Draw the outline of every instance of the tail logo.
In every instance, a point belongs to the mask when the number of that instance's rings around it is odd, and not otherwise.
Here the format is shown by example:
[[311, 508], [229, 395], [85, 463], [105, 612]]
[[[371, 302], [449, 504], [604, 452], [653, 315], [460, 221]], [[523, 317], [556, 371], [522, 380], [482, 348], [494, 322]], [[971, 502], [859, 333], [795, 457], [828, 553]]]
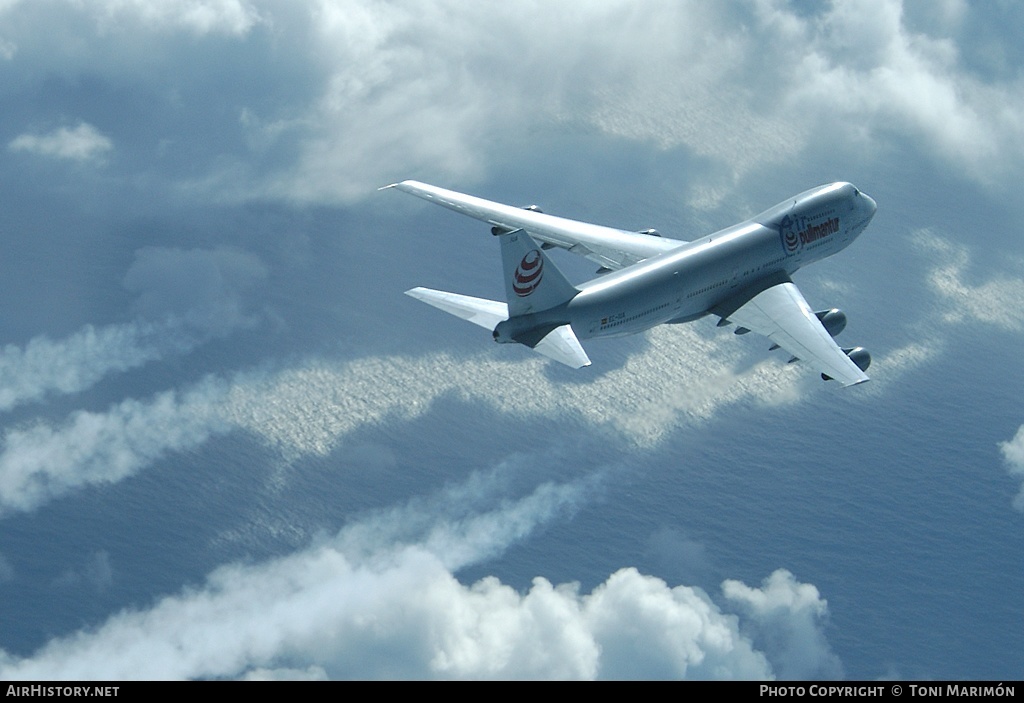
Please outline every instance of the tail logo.
[[528, 297], [540, 284], [543, 272], [543, 259], [539, 250], [533, 249], [524, 256], [517, 267], [513, 277], [513, 290], [518, 297]]

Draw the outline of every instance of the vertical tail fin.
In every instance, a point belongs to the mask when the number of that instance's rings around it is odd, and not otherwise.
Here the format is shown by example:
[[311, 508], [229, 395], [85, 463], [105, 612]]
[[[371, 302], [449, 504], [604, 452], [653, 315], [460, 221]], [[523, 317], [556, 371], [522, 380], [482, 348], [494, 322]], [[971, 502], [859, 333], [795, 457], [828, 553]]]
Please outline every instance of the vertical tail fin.
[[544, 311], [562, 304], [572, 299], [579, 291], [543, 252], [541, 246], [526, 232], [522, 229], [499, 235], [501, 247], [509, 317]]

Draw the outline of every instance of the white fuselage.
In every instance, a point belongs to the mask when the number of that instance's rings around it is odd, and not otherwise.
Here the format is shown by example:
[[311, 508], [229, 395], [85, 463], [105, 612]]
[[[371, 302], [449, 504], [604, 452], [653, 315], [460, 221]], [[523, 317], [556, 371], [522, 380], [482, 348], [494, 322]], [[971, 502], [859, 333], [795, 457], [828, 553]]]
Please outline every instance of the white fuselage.
[[580, 292], [564, 305], [520, 319], [516, 327], [569, 322], [579, 339], [633, 334], [667, 322], [686, 322], [728, 307], [731, 298], [748, 300], [752, 289], [765, 288], [785, 280], [802, 266], [831, 255], [848, 246], [868, 224], [877, 208], [873, 200], [850, 184], [841, 182], [812, 189], [785, 201], [751, 219], [657, 255], [642, 262], [579, 285]]

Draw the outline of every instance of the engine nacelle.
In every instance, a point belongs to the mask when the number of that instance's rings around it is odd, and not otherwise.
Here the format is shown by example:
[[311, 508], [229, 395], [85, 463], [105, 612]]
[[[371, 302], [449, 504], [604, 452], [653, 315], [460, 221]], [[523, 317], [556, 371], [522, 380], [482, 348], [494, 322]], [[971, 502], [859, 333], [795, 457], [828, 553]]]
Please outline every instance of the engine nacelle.
[[842, 349], [855, 365], [862, 371], [866, 371], [871, 363], [871, 357], [869, 352], [862, 347], [847, 348]]
[[[842, 350], [861, 371], [865, 371], [871, 365], [871, 357], [869, 352], [861, 346], [849, 348], [842, 348]], [[822, 373], [821, 376], [823, 380], [828, 381], [833, 380], [832, 377]]]
[[844, 330], [847, 324], [847, 315], [838, 308], [833, 308], [829, 310], [816, 312], [815, 314], [826, 330], [834, 338]]

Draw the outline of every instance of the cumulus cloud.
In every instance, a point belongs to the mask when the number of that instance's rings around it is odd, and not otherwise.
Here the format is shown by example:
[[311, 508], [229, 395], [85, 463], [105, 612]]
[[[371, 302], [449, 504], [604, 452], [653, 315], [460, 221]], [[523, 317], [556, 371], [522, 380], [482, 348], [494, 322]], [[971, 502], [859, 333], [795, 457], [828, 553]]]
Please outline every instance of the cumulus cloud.
[[82, 162], [99, 160], [113, 148], [112, 141], [93, 126], [82, 121], [74, 128], [61, 127], [51, 132], [40, 135], [26, 133], [16, 137], [8, 145], [9, 149], [54, 158]]
[[[746, 50], [732, 31], [734, 12], [704, 3], [655, 3], [644, 6], [623, 2], [567, 6], [541, 5], [533, 2], [471, 7], [445, 0], [392, 3], [385, 7], [371, 2], [319, 2], [313, 40], [332, 71], [319, 101], [311, 107], [296, 168], [268, 185], [272, 193], [304, 200], [348, 200], [361, 197], [372, 187], [418, 171], [461, 180], [480, 175], [496, 144], [519, 135], [525, 126], [563, 123], [654, 143], [664, 149], [681, 146], [739, 168], [782, 157], [800, 145], [799, 135], [788, 116], [770, 114], [761, 103], [736, 99], [724, 86], [739, 80], [736, 61], [759, 65], [761, 54]], [[498, 51], [482, 37], [501, 35], [506, 50]], [[729, 42], [705, 42], [703, 37], [731, 35]], [[657, 66], [680, 67], [669, 72], [653, 69]]]
[[803, 680], [812, 679], [840, 679], [843, 673], [841, 663], [826, 641], [822, 627], [827, 614], [827, 603], [813, 585], [798, 583], [790, 572], [780, 569], [764, 580], [760, 590], [734, 580], [728, 580], [723, 583], [723, 594], [738, 610], [747, 616], [743, 621], [743, 631], [749, 633], [754, 643], [772, 654], [772, 661], [779, 678]]
[[[214, 571], [203, 586], [164, 598], [146, 610], [120, 612], [96, 629], [53, 640], [29, 658], [0, 654], [0, 677], [18, 679], [100, 679], [232, 677], [258, 678], [546, 678], [569, 679], [620, 678], [773, 678], [773, 652], [757, 650], [742, 632], [743, 619], [724, 613], [701, 589], [670, 585], [630, 568], [619, 570], [587, 595], [575, 584], [554, 585], [539, 576], [524, 594], [489, 576], [468, 587], [457, 580], [454, 570], [493, 555], [569, 509], [588, 490], [580, 484], [545, 484], [518, 500], [501, 499], [490, 485], [499, 472], [484, 472], [471, 492], [490, 494], [490, 507], [468, 516], [435, 509], [429, 519], [413, 504], [386, 511], [346, 528], [327, 542], [286, 557], [255, 565], [230, 564]], [[812, 588], [797, 582], [786, 572], [777, 572], [761, 590], [728, 581], [724, 588], [740, 592], [745, 602], [764, 601], [770, 604], [754, 615], [763, 630], [776, 629], [783, 663], [795, 671], [814, 673], [823, 653], [813, 650], [813, 638], [789, 645], [808, 623], [808, 612], [823, 618], [826, 607]], [[438, 497], [438, 505], [459, 506], [458, 494]], [[410, 532], [410, 539], [395, 541], [395, 532]]]
[[[1024, 425], [1022, 425], [1011, 440], [999, 444], [1000, 448], [1011, 475], [1024, 481]], [[1013, 506], [1024, 513], [1024, 484], [1013, 502]]]
[[[463, 181], [481, 175], [497, 144], [535, 126], [560, 123], [652, 144], [663, 149], [684, 148], [712, 165], [690, 194], [692, 205], [713, 206], [741, 175], [760, 167], [791, 162], [821, 133], [853, 144], [896, 136], [985, 182], [1023, 166], [1012, 145], [1024, 139], [1023, 99], [1016, 84], [980, 79], [964, 66], [945, 28], [960, 21], [953, 7], [932, 35], [907, 26], [899, 0], [874, 0], [868, 3], [837, 2], [810, 13], [797, 12], [789, 3], [616, 2], [554, 7], [530, 2], [468, 8], [450, 0], [388, 3], [319, 1], [311, 40], [331, 74], [318, 101], [305, 111], [298, 163], [291, 172], [276, 175], [265, 187], [272, 193], [302, 200], [352, 200], [395, 178], [421, 173]], [[503, 51], [481, 38], [502, 35]]]
[[220, 418], [218, 408], [226, 393], [225, 384], [210, 379], [183, 392], [166, 391], [145, 402], [132, 399], [125, 400], [104, 413], [77, 411], [61, 426], [55, 428], [42, 423], [6, 431], [0, 453], [0, 516], [29, 510], [80, 487], [119, 481], [169, 453], [202, 444], [211, 434], [229, 429]]
[[791, 88], [782, 95], [783, 104], [795, 114], [811, 115], [835, 134], [838, 117], [845, 135], [877, 138], [890, 132], [905, 135], [925, 153], [936, 151], [945, 162], [963, 167], [973, 177], [988, 184], [998, 175], [1019, 171], [1022, 164], [1018, 156], [1006, 154], [1006, 147], [1020, 139], [1024, 125], [1007, 105], [1022, 106], [1021, 94], [1012, 84], [981, 79], [961, 63], [959, 46], [948, 37], [948, 24], [956, 24], [963, 15], [954, 8], [944, 14], [946, 26], [937, 27], [936, 37], [910, 28], [904, 18], [903, 3], [896, 0], [872, 0], [866, 3], [835, 2], [818, 16], [797, 20], [783, 4], [767, 0], [757, 4], [771, 35], [783, 54], [782, 62], [790, 76]]
[[[272, 0], [106, 0], [69, 6], [97, 28], [82, 42], [123, 42], [125, 51], [139, 51], [134, 38], [140, 33], [159, 43], [166, 30], [228, 35], [243, 43], [257, 25], [272, 28], [277, 45], [293, 48], [310, 88], [286, 99], [234, 105], [238, 129], [255, 153], [215, 160], [188, 183], [225, 198], [279, 197], [301, 201], [346, 202], [364, 197], [377, 186], [409, 175], [465, 183], [483, 175], [504, 149], [547, 127], [601, 133], [695, 155], [705, 166], [701, 178], [686, 186], [692, 206], [715, 207], [745, 174], [768, 167], [789, 165], [816, 144], [899, 142], [987, 184], [1020, 172], [1023, 163], [1013, 145], [1024, 139], [1024, 100], [1015, 77], [978, 76], [961, 58], [969, 33], [954, 33], [970, 12], [950, 2], [928, 22], [908, 22], [899, 0], [833, 3], [806, 11], [776, 0], [724, 3], [609, 0], [601, 3], [551, 5], [534, 1], [468, 6], [456, 0], [315, 0], [304, 13]], [[27, 39], [49, 28], [56, 3], [14, 3], [5, 12], [18, 15]], [[146, 54], [138, 68], [108, 65], [105, 50], [89, 53], [98, 73], [146, 72], [175, 54], [172, 44], [166, 53]], [[44, 59], [78, 67], [82, 57], [61, 42]], [[38, 151], [42, 136], [24, 135], [14, 141]], [[8, 45], [33, 45], [19, 34], [4, 38]], [[269, 152], [277, 154], [272, 168], [261, 158]], [[488, 38], [502, 36], [501, 51]]]

